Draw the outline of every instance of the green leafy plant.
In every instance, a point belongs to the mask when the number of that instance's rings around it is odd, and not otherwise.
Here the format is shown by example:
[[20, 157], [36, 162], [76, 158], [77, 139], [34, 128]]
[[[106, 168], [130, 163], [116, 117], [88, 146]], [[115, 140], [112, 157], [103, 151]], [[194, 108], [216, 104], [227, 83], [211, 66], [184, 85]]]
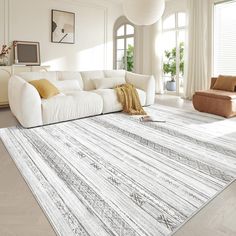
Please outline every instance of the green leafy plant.
[[[165, 60], [163, 64], [163, 70], [164, 74], [170, 74], [173, 82], [175, 80], [174, 78], [176, 75], [176, 47], [169, 51], [167, 50], [166, 49], [164, 53], [165, 57]], [[180, 72], [182, 76], [184, 73], [184, 44], [182, 41], [179, 46], [180, 54]]]
[[123, 64], [125, 65], [126, 62], [127, 64], [127, 71], [133, 71], [134, 67], [134, 46], [133, 46], [129, 44], [126, 52], [126, 61], [125, 59], [125, 55], [123, 58]]
[[10, 53], [11, 47], [10, 47], [6, 45], [2, 45], [1, 51], [0, 52], [0, 56], [5, 56], [9, 54]]
[[11, 49], [12, 48], [6, 45], [2, 45], [2, 47], [0, 49], [0, 66], [4, 66], [8, 65], [9, 59], [9, 54]]

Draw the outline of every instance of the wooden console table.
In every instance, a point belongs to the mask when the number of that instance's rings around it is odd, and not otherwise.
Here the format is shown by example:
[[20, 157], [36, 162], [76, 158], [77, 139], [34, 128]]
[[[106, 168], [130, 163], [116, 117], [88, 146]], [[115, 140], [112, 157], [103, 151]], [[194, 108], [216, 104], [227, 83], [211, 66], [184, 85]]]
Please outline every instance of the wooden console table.
[[48, 71], [50, 68], [50, 66], [25, 66], [17, 65], [13, 65], [11, 66], [0, 66], [0, 108], [2, 107], [6, 107], [9, 105], [8, 98], [8, 82], [11, 76], [15, 74], [17, 74], [21, 72], [25, 72], [42, 71]]

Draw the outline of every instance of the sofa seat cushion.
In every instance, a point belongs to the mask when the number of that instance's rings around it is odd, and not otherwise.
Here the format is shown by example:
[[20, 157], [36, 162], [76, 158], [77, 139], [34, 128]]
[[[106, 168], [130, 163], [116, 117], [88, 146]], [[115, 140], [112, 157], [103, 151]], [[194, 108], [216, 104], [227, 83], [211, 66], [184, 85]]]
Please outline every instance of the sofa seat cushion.
[[[91, 91], [101, 96], [103, 100], [103, 114], [114, 112], [122, 111], [123, 109], [121, 103], [119, 103], [116, 92], [114, 89], [100, 89]], [[141, 105], [144, 106], [146, 102], [146, 94], [143, 90], [137, 89], [138, 94], [140, 99]]]
[[101, 96], [94, 93], [82, 91], [75, 92], [71, 92], [60, 94], [56, 96], [46, 100], [42, 98], [42, 112], [43, 124], [55, 123], [58, 122], [75, 119], [85, 117], [101, 114], [103, 109], [103, 102]]
[[235, 92], [231, 92], [219, 90], [215, 90], [211, 89], [210, 90], [198, 91], [194, 94], [202, 96], [215, 98], [227, 100], [232, 100], [236, 99], [236, 94]]

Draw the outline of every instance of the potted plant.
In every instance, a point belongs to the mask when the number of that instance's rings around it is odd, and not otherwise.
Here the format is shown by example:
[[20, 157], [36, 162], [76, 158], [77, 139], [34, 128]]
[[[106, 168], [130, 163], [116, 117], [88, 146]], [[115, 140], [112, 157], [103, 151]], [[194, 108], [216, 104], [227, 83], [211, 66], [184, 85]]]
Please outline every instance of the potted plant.
[[1, 50], [0, 53], [0, 66], [7, 66], [8, 64], [8, 55], [10, 51], [11, 48], [6, 45], [3, 45]]
[[125, 65], [126, 62], [127, 64], [127, 71], [131, 71], [132, 72], [134, 68], [134, 46], [133, 46], [129, 44], [126, 52], [126, 61], [125, 59], [125, 55], [122, 60], [124, 65]]
[[[167, 50], [164, 52], [165, 56], [165, 61], [163, 64], [163, 70], [164, 74], [171, 75], [171, 80], [166, 82], [166, 89], [169, 91], [176, 91], [176, 79], [175, 81], [176, 73], [176, 47], [169, 51]], [[180, 72], [183, 76], [184, 72], [184, 44], [182, 41], [179, 46], [180, 54]]]

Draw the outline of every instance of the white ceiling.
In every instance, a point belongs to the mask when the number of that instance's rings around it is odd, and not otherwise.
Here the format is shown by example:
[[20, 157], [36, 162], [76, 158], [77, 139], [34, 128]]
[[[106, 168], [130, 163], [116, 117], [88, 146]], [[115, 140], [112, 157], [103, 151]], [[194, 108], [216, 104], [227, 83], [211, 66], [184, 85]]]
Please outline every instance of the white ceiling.
[[[124, 1], [126, 0], [105, 0], [108, 1], [113, 2], [117, 4], [120, 4]], [[165, 0], [166, 2], [170, 1], [174, 1], [172, 0]]]
[[122, 3], [122, 0], [110, 0], [117, 3]]
[[[122, 3], [123, 0], [109, 0], [114, 2], [117, 3]], [[170, 0], [164, 0], [167, 1], [172, 1]]]

